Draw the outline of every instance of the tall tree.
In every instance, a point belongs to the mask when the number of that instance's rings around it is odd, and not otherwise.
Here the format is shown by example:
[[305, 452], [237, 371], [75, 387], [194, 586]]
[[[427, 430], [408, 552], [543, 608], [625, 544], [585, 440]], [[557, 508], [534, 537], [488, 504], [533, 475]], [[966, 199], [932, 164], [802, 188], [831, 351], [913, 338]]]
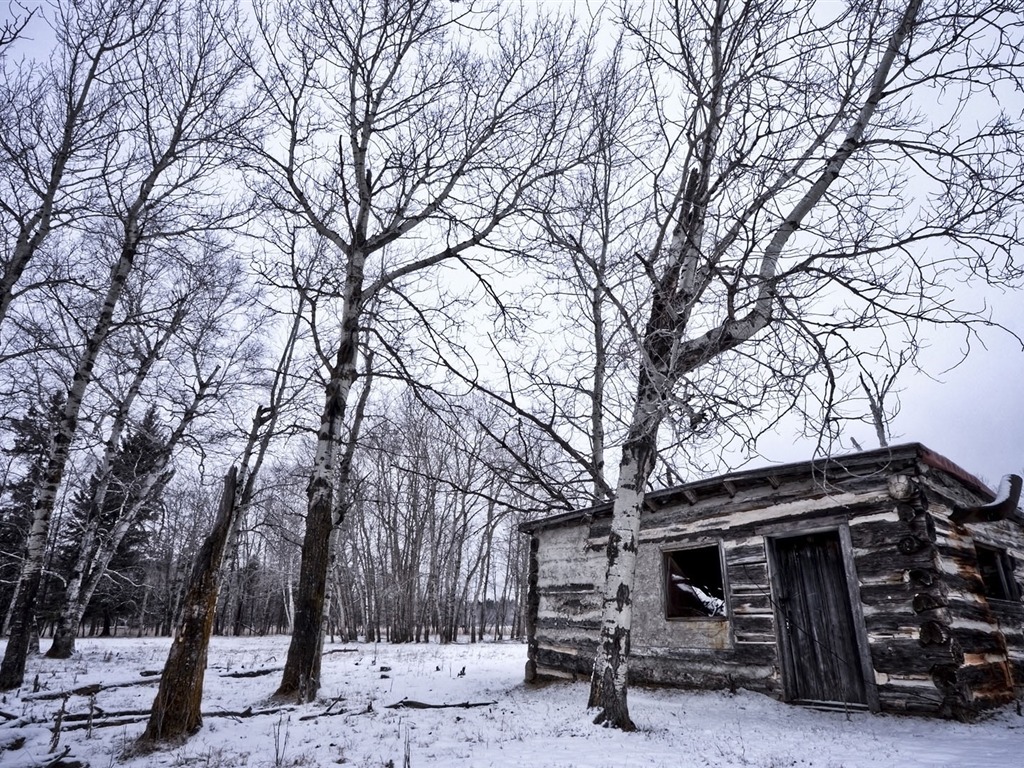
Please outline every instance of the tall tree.
[[[50, 56], [41, 61], [28, 57], [10, 61], [0, 58], [0, 167], [4, 171], [0, 185], [0, 225], [3, 238], [0, 254], [0, 324], [1, 328], [20, 281], [55, 229], [86, 212], [96, 188], [104, 156], [119, 144], [116, 126], [123, 107], [120, 90], [128, 84], [118, 82], [118, 70], [161, 21], [164, 3], [150, 0], [89, 0], [75, 3], [59, 3], [37, 23], [48, 25], [57, 43]], [[26, 19], [5, 25], [6, 36], [23, 28]]]
[[161, 741], [190, 735], [202, 726], [201, 703], [209, 640], [217, 601], [223, 555], [233, 531], [236, 517], [241, 510], [235, 498], [238, 487], [237, 468], [233, 466], [225, 477], [220, 506], [212, 530], [204, 540], [192, 568], [184, 601], [183, 620], [178, 628], [163, 672], [147, 726], [138, 743], [145, 746]]
[[0, 635], [5, 635], [13, 606], [20, 585], [26, 535], [30, 525], [35, 494], [44, 469], [54, 431], [63, 410], [63, 400], [59, 394], [51, 394], [45, 408], [31, 404], [23, 416], [11, 418], [10, 428], [13, 443], [2, 451], [10, 460], [6, 471], [0, 499], [0, 603], [6, 607], [0, 621]]
[[[526, 190], [571, 161], [575, 83], [584, 67], [582, 46], [571, 39], [565, 23], [529, 19], [497, 8], [482, 9], [426, 0], [304, 1], [275, 11], [266, 3], [257, 7], [257, 20], [264, 43], [266, 64], [252, 63], [273, 106], [273, 142], [265, 148], [260, 196], [278, 211], [301, 219], [323, 255], [313, 285], [300, 286], [324, 314], [338, 319], [319, 330], [319, 349], [326, 374], [325, 398], [308, 490], [308, 507], [292, 639], [278, 695], [312, 699], [320, 686], [320, 661], [330, 533], [334, 524], [336, 451], [357, 373], [359, 337], [371, 324], [367, 309], [389, 291], [402, 303], [416, 304], [403, 287], [441, 264], [462, 263], [521, 208]], [[386, 323], [386, 317], [374, 315], [373, 324]]]
[[[118, 139], [105, 146], [95, 198], [90, 200], [94, 215], [82, 240], [102, 253], [111, 253], [109, 279], [91, 322], [86, 324], [67, 390], [64, 413], [54, 439], [35, 501], [32, 526], [27, 540], [23, 582], [14, 611], [10, 637], [0, 669], [0, 689], [6, 690], [19, 686], [23, 678], [35, 603], [42, 572], [43, 554], [58, 493], [68, 463], [86, 393], [94, 379], [95, 367], [113, 326], [118, 306], [139, 254], [164, 250], [176, 239], [202, 240], [202, 233], [225, 226], [230, 212], [214, 179], [234, 157], [239, 135], [245, 130], [250, 105], [237, 98], [243, 73], [228, 50], [222, 26], [232, 13], [227, 2], [216, 8], [189, 2], [166, 3], [152, 0], [144, 10], [156, 19], [106, 74], [121, 89], [117, 121], [107, 127]], [[121, 6], [104, 7], [108, 24], [120, 20]]]
[[[1018, 3], [944, 0], [862, 4], [677, 0], [656, 7], [625, 7], [622, 20], [660, 98], [664, 163], [658, 167], [652, 195], [659, 226], [642, 258], [650, 285], [644, 321], [633, 330], [641, 357], [632, 409], [622, 449], [609, 538], [602, 624], [590, 698], [598, 723], [632, 730], [627, 703], [627, 674], [637, 542], [646, 488], [655, 465], [660, 427], [685, 397], [721, 386], [744, 386], [756, 381], [768, 392], [811, 384], [810, 372], [846, 353], [863, 327], [911, 332], [915, 322], [972, 322], [944, 293], [951, 272], [1006, 280], [1014, 277], [1013, 250], [1020, 243], [1014, 222], [1022, 205], [1020, 118], [1000, 113], [995, 101], [1021, 84], [1021, 9]], [[935, 101], [942, 93], [953, 95], [953, 103]], [[907, 194], [916, 180], [918, 196]]]

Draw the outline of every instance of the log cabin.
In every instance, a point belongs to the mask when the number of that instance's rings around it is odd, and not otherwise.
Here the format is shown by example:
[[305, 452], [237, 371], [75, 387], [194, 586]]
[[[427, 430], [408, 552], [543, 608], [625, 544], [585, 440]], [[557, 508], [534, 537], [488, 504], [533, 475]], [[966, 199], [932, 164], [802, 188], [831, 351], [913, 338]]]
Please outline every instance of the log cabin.
[[[1021, 478], [1008, 475], [997, 495], [975, 477], [923, 445], [917, 443], [736, 473], [648, 493], [643, 510], [634, 591], [629, 675], [632, 683], [711, 689], [750, 689], [806, 706], [922, 714], [969, 720], [983, 709], [1021, 699], [1024, 688], [1024, 518], [1018, 508]], [[599, 631], [611, 503], [524, 523], [520, 529], [531, 538], [527, 601], [528, 681], [590, 676]]]

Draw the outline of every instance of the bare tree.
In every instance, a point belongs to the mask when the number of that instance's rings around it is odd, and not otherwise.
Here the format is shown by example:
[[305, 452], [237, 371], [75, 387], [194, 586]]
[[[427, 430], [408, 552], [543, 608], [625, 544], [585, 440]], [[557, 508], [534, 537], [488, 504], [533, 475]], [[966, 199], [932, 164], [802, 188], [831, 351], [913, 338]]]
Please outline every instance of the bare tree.
[[[27, 540], [24, 571], [7, 649], [0, 670], [0, 690], [21, 685], [51, 518], [77, 430], [80, 412], [98, 360], [114, 324], [119, 303], [139, 252], [158, 252], [176, 238], [190, 238], [225, 225], [228, 213], [213, 180], [231, 158], [249, 112], [249, 105], [236, 99], [242, 72], [227, 51], [220, 25], [231, 10], [227, 5], [212, 14], [208, 6], [158, 4], [147, 11], [157, 18], [108, 73], [124, 89], [119, 98], [124, 111], [109, 128], [119, 139], [105, 147], [101, 185], [95, 200], [96, 216], [88, 241], [103, 252], [115, 252], [103, 297], [83, 338], [66, 397], [63, 418], [55, 437], [34, 506], [32, 527]], [[120, 8], [105, 8], [120, 19]]]
[[890, 422], [899, 413], [900, 405], [896, 383], [901, 372], [908, 366], [916, 366], [917, 348], [915, 344], [901, 349], [883, 374], [877, 374], [868, 368], [863, 358], [857, 358], [861, 371], [858, 375], [859, 384], [867, 399], [870, 422], [874, 428], [879, 447], [888, 447], [890, 436]]
[[[35, 14], [37, 9], [29, 9], [19, 3], [9, 1], [8, 10], [12, 13], [0, 25], [0, 56], [4, 56], [4, 49], [19, 38]], [[13, 12], [16, 7], [18, 12]]]
[[[394, 385], [384, 387], [369, 407], [368, 425], [364, 429], [355, 463], [348, 510], [344, 522], [338, 559], [348, 582], [338, 590], [349, 595], [343, 600], [370, 639], [393, 642], [428, 642], [434, 636], [442, 643], [452, 642], [465, 632], [472, 641], [482, 640], [492, 626], [495, 635], [503, 635], [512, 620], [521, 593], [517, 577], [522, 551], [505, 552], [505, 541], [518, 541], [512, 520], [521, 518], [532, 500], [521, 493], [521, 482], [509, 468], [504, 449], [491, 437], [512, 424], [514, 418], [478, 395], [459, 401], [404, 387], [396, 392]], [[533, 501], [533, 512], [541, 506]]]
[[[251, 294], [233, 259], [224, 257], [224, 246], [217, 242], [216, 248], [201, 248], [197, 255], [200, 261], [169, 273], [175, 284], [151, 286], [151, 290], [165, 292], [169, 299], [166, 307], [143, 306], [125, 318], [123, 331], [136, 355], [124, 355], [132, 363], [131, 380], [123, 396], [117, 399], [109, 433], [94, 474], [98, 481], [91, 489], [87, 515], [78, 531], [77, 557], [65, 585], [64, 603], [48, 656], [62, 659], [70, 656], [82, 617], [120, 545], [154, 495], [160, 492], [173, 472], [172, 457], [195, 436], [198, 424], [212, 404], [223, 400], [244, 384], [253, 349], [239, 329], [253, 325], [254, 314], [250, 312]], [[134, 403], [143, 387], [165, 393], [161, 403], [169, 414], [169, 433], [127, 489], [120, 489], [120, 502], [112, 515], [106, 512], [112, 477], [111, 466]], [[153, 375], [154, 366], [164, 369]]]
[[[640, 359], [635, 398], [622, 451], [610, 534], [602, 626], [590, 697], [598, 723], [632, 730], [627, 704], [627, 672], [636, 548], [646, 488], [655, 466], [660, 428], [673, 410], [720, 382], [776, 391], [810, 386], [813, 372], [849, 350], [861, 328], [910, 333], [917, 322], [968, 322], [979, 318], [957, 309], [942, 293], [950, 271], [1004, 281], [1017, 275], [1011, 251], [1020, 242], [1012, 222], [1021, 209], [1020, 124], [997, 109], [982, 124], [963, 118], [964, 106], [1019, 86], [1021, 9], [1012, 3], [907, 2], [890, 4], [740, 3], [725, 0], [677, 1], [652, 8], [624, 8], [623, 21], [655, 86], [673, 82], [672, 97], [662, 100], [663, 164], [658, 167], [652, 196], [659, 224], [649, 248], [641, 255], [651, 285], [644, 324], [634, 328]], [[925, 105], [946, 88], [958, 95], [953, 106], [929, 112]], [[912, 202], [906, 188], [914, 178], [921, 185], [920, 200]], [[833, 403], [827, 379], [822, 405]]]
[[[114, 150], [118, 142], [116, 126], [123, 109], [121, 89], [132, 87], [126, 82], [117, 83], [118, 72], [160, 22], [167, 4], [161, 0], [92, 0], [80, 3], [55, 5], [52, 17], [43, 17], [56, 39], [56, 47], [47, 61], [20, 59], [15, 64], [0, 58], [3, 74], [0, 83], [0, 168], [4, 169], [0, 205], [3, 237], [0, 270], [0, 324], [1, 328], [19, 282], [55, 228], [86, 212], [102, 172], [104, 155]], [[26, 18], [5, 26], [0, 38], [16, 36], [30, 19]]]
[[[257, 21], [265, 46], [266, 64], [252, 64], [273, 106], [274, 142], [266, 148], [261, 196], [280, 212], [298, 216], [321, 243], [320, 294], [339, 302], [332, 341], [321, 343], [322, 364], [327, 372], [326, 396], [309, 485], [306, 529], [292, 640], [278, 695], [308, 700], [319, 688], [320, 654], [332, 520], [336, 452], [357, 371], [359, 335], [370, 322], [365, 310], [383, 295], [444, 263], [463, 263], [521, 207], [526, 190], [569, 162], [575, 81], [583, 65], [580, 45], [572, 41], [564, 24], [425, 0], [395, 3], [366, 0], [359, 2], [302, 2], [276, 14], [266, 4], [257, 7]], [[479, 45], [480, 35], [488, 35], [488, 45]]]
[[[509, 361], [508, 393], [500, 400], [547, 433], [591, 476], [591, 502], [609, 499], [614, 488], [606, 473], [606, 447], [621, 438], [624, 384], [630, 379], [634, 336], [629, 333], [639, 299], [628, 290], [644, 276], [637, 253], [652, 225], [652, 207], [646, 193], [648, 174], [644, 159], [655, 146], [651, 134], [650, 106], [643, 97], [645, 84], [641, 70], [632, 65], [620, 39], [586, 84], [585, 112], [590, 143], [586, 162], [552, 184], [549, 194], [540, 199], [533, 216], [538, 228], [530, 249], [550, 255], [539, 263], [544, 277], [539, 286], [544, 301], [556, 305], [561, 322], [555, 335], [545, 326], [538, 332], [556, 337], [560, 343], [524, 347], [545, 350], [515, 364]], [[582, 453], [568, 447], [589, 441], [589, 452]]]

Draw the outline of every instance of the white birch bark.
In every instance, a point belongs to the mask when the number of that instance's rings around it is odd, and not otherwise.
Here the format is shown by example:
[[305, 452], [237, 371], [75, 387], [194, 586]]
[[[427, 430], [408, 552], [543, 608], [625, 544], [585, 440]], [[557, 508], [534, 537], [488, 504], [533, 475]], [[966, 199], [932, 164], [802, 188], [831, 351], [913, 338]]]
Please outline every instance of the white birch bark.
[[[68, 658], [74, 652], [75, 640], [82, 617], [106, 572], [121, 543], [144, 510], [148, 502], [159, 494], [160, 490], [171, 478], [173, 471], [168, 469], [173, 454], [198, 414], [198, 410], [209, 394], [216, 370], [212, 376], [200, 381], [192, 401], [186, 407], [153, 466], [144, 476], [137, 478], [126, 505], [121, 510], [112, 529], [104, 535], [98, 529], [99, 519], [94, 520], [92, 525], [87, 526], [73, 575], [67, 584], [65, 603], [57, 623], [52, 644], [46, 655], [52, 658]], [[103, 506], [95, 506], [97, 519]]]
[[[211, 173], [227, 161], [228, 145], [236, 139], [247, 112], [229, 106], [239, 79], [239, 65], [224, 55], [226, 47], [219, 27], [209, 23], [210, 10], [159, 4], [132, 18], [145, 27], [131, 32], [145, 37], [118, 58], [117, 73], [123, 80], [149, 85], [136, 93], [131, 112], [136, 124], [116, 126], [119, 136], [103, 169], [109, 177], [104, 195], [112, 209], [106, 214], [120, 225], [120, 253], [112, 269], [109, 286], [75, 369], [65, 404], [64, 415], [51, 449], [47, 467], [37, 496], [27, 546], [24, 587], [20, 595], [10, 639], [0, 670], [0, 689], [7, 690], [21, 684], [42, 566], [42, 560], [56, 499], [78, 425], [79, 412], [98, 357], [105, 344], [119, 300], [143, 240], [143, 226], [158, 230], [160, 223], [181, 227], [188, 236], [222, 222], [220, 211], [196, 211], [185, 200], [201, 176]], [[189, 165], [181, 174], [167, 179], [169, 168]], [[123, 155], [132, 155], [135, 162], [118, 164]], [[115, 26], [123, 20], [115, 17], [101, 20]], [[166, 181], [168, 187], [156, 193], [157, 185]]]
[[22, 579], [23, 585], [14, 614], [9, 641], [0, 670], [0, 690], [9, 690], [20, 685], [23, 678], [33, 620], [35, 601], [38, 594], [51, 519], [77, 427], [79, 414], [86, 391], [93, 378], [93, 369], [112, 325], [113, 315], [134, 262], [141, 234], [135, 219], [131, 218], [125, 228], [125, 240], [118, 260], [112, 269], [110, 282], [99, 315], [80, 358], [67, 394], [63, 415], [52, 445], [46, 469], [33, 508], [33, 520], [26, 543], [26, 556]]
[[[74, 641], [82, 615], [109, 561], [101, 565], [96, 559], [97, 551], [96, 539], [99, 535], [100, 513], [104, 508], [111, 481], [111, 464], [118, 448], [132, 408], [144, 382], [170, 339], [177, 331], [184, 317], [183, 304], [179, 304], [167, 327], [147, 351], [115, 413], [101, 459], [95, 473], [100, 479], [89, 503], [90, 509], [82, 528], [75, 562], [65, 588], [64, 606], [58, 619], [53, 642], [47, 655], [53, 658], [68, 658], [74, 650]], [[91, 589], [82, 590], [87, 575], [95, 582]], [[142, 507], [139, 503], [132, 516], [132, 523]], [[120, 543], [123, 533], [118, 537], [114, 550]], [[101, 568], [100, 574], [96, 574], [96, 567]]]
[[[684, 204], [673, 234], [667, 263], [655, 292], [651, 315], [644, 335], [642, 367], [628, 439], [624, 445], [607, 551], [608, 563], [603, 594], [604, 610], [589, 704], [601, 708], [594, 721], [626, 730], [635, 729], [627, 707], [628, 661], [632, 614], [631, 606], [641, 514], [646, 486], [653, 468], [658, 432], [670, 393], [684, 375], [754, 337], [771, 322], [775, 293], [775, 281], [785, 247], [804, 219], [822, 199], [861, 142], [881, 102], [892, 66], [912, 28], [922, 0], [911, 0], [873, 72], [866, 98], [842, 143], [775, 230], [761, 256], [758, 294], [752, 310], [742, 318], [731, 319], [695, 338], [686, 341], [687, 320], [699, 295], [701, 250], [705, 209], [699, 193], [716, 148], [713, 143], [694, 154], [705, 157], [705, 165], [695, 178], [697, 187], [682, 197]], [[713, 138], [713, 128], [706, 135]]]

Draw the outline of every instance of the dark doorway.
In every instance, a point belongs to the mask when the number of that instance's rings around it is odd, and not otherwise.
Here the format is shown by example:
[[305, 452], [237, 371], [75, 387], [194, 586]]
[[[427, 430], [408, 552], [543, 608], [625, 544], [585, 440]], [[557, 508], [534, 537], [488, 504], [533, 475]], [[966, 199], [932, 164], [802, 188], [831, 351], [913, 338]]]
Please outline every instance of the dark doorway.
[[777, 600], [783, 676], [788, 700], [797, 702], [824, 704], [867, 705], [867, 698], [839, 536], [837, 530], [798, 537], [776, 539], [773, 546], [776, 575]]

